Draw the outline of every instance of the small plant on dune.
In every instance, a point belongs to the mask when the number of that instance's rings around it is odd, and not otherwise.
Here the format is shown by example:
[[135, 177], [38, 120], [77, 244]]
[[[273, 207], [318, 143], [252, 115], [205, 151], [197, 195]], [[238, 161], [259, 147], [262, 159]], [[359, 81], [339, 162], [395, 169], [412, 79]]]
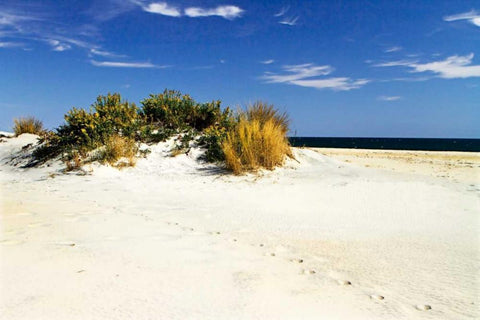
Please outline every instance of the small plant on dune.
[[246, 171], [254, 171], [261, 168], [270, 169], [282, 165], [286, 157], [292, 155], [286, 134], [288, 131], [288, 118], [286, 114], [280, 114], [273, 106], [262, 102], [258, 102], [248, 107], [246, 111], [240, 111], [238, 117], [238, 121], [232, 129], [228, 131], [225, 139], [222, 144], [222, 150], [224, 154], [226, 167], [231, 170], [236, 174], [240, 174]]
[[[139, 149], [134, 139], [117, 135], [114, 135], [109, 137], [106, 141], [104, 148], [99, 158], [103, 162], [108, 163], [113, 166], [133, 166], [137, 163], [135, 157]], [[124, 162], [117, 162], [123, 158], [124, 158], [128, 161]]]
[[79, 170], [83, 164], [82, 158], [79, 152], [77, 151], [72, 151], [72, 152], [68, 154], [64, 160], [66, 167], [65, 171], [69, 172], [70, 171]]
[[36, 134], [41, 134], [44, 130], [42, 121], [39, 120], [34, 117], [30, 116], [28, 117], [22, 117], [15, 119], [14, 120], [14, 126], [13, 128], [15, 136], [17, 136], [25, 133]]

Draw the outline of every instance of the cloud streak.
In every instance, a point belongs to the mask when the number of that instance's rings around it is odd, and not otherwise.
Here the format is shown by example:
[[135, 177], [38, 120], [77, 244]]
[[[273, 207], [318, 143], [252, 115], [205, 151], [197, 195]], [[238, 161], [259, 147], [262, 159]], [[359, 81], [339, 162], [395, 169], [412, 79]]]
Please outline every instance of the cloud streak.
[[244, 10], [236, 6], [230, 5], [226, 5], [222, 6], [219, 6], [215, 8], [207, 9], [196, 7], [190, 7], [185, 9], [185, 15], [192, 18], [203, 17], [218, 16], [230, 20], [232, 20], [239, 17], [243, 14]]
[[0, 42], [0, 48], [14, 48], [23, 47], [24, 45], [23, 43], [11, 42]]
[[271, 64], [275, 62], [275, 60], [271, 59], [262, 61], [259, 62], [266, 65]]
[[398, 46], [395, 46], [388, 48], [383, 51], [386, 53], [388, 53], [397, 52], [403, 49], [401, 48], [403, 47]]
[[106, 61], [102, 61], [90, 60], [90, 63], [95, 66], [100, 67], [104, 67], [125, 68], [167, 68], [167, 66], [160, 66], [153, 64], [149, 62], [126, 62]]
[[159, 14], [172, 17], [178, 17], [182, 16], [181, 12], [175, 7], [169, 5], [165, 2], [160, 2], [162, 3], [150, 3], [150, 4], [146, 6], [142, 6], [143, 10], [147, 12], [152, 13]]
[[289, 6], [285, 7], [281, 7], [283, 8], [278, 12], [274, 14], [274, 17], [279, 17], [283, 16], [287, 13], [290, 8]]
[[284, 74], [276, 74], [268, 72], [264, 74], [261, 78], [268, 83], [285, 83], [305, 87], [309, 87], [319, 89], [330, 89], [336, 91], [346, 91], [359, 88], [371, 81], [364, 79], [360, 79], [354, 80], [347, 77], [319, 78], [328, 75], [334, 71], [333, 67], [326, 65], [322, 66], [318, 66], [309, 62], [308, 64], [292, 65], [287, 65], [282, 67]]
[[442, 19], [445, 21], [450, 22], [457, 21], [466, 20], [475, 25], [479, 27], [480, 27], [480, 12], [479, 12], [475, 10], [471, 10], [471, 11], [463, 13], [446, 16]]
[[139, 5], [145, 11], [151, 13], [163, 15], [173, 17], [182, 17], [184, 16], [192, 18], [198, 18], [216, 16], [221, 17], [225, 19], [230, 20], [241, 17], [244, 12], [244, 10], [237, 6], [231, 5], [222, 5], [212, 8], [192, 7], [188, 7], [182, 10], [182, 9], [170, 5], [166, 2], [156, 2], [146, 5], [142, 2], [136, 0], [132, 0], [132, 3]]
[[399, 100], [402, 98], [399, 96], [386, 96], [382, 95], [384, 96], [380, 96], [376, 99], [382, 101], [389, 101], [387, 102]]
[[286, 18], [280, 21], [279, 20], [279, 24], [287, 25], [290, 26], [294, 26], [296, 25], [299, 18], [298, 16], [296, 17], [292, 17]]
[[346, 91], [359, 88], [370, 82], [369, 80], [365, 79], [352, 80], [352, 79], [345, 77], [337, 77], [335, 78], [322, 79], [314, 80], [301, 80], [291, 81], [291, 83], [299, 86], [308, 87], [319, 89], [331, 89], [335, 91]]
[[63, 43], [57, 40], [51, 39], [50, 39], [46, 42], [52, 46], [52, 50], [55, 51], [61, 52], [64, 51], [71, 49], [71, 45], [67, 44], [68, 43]]
[[377, 64], [376, 67], [389, 67], [402, 66], [409, 67], [413, 73], [417, 73], [430, 72], [436, 74], [438, 77], [446, 79], [466, 78], [475, 77], [480, 77], [480, 65], [472, 65], [472, 60], [475, 54], [471, 53], [469, 55], [461, 56], [456, 55], [448, 57], [443, 60], [424, 63], [420, 63], [416, 61], [401, 60]]

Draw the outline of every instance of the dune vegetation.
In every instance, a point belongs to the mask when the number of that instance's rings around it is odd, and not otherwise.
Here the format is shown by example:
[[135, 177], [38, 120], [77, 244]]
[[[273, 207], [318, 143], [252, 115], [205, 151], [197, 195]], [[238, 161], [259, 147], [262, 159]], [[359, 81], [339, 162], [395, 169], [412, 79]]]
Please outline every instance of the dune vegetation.
[[[187, 153], [192, 143], [205, 149], [204, 157], [205, 161], [218, 163], [237, 174], [262, 168], [270, 169], [283, 164], [286, 156], [291, 156], [287, 135], [289, 122], [286, 114], [281, 114], [271, 105], [261, 102], [254, 103], [243, 110], [234, 113], [228, 108], [221, 108], [221, 101], [198, 103], [188, 95], [172, 90], [166, 90], [162, 93], [153, 95], [141, 101], [140, 107], [121, 98], [120, 94], [116, 93], [98, 97], [89, 110], [81, 108], [72, 108], [64, 115], [65, 123], [51, 131], [38, 130], [30, 133], [41, 133], [38, 146], [33, 154], [35, 164], [41, 164], [50, 159], [59, 158], [65, 162], [67, 170], [74, 170], [89, 162], [98, 161], [119, 167], [135, 165], [136, 159], [140, 154], [140, 143], [151, 144], [160, 142], [176, 136], [176, 144], [172, 151], [172, 156]], [[35, 123], [33, 117], [28, 122]]]
[[272, 169], [277, 166], [281, 166], [287, 156], [292, 156], [288, 140], [286, 135], [288, 131], [288, 118], [286, 114], [281, 114], [271, 105], [261, 102], [257, 102], [239, 112], [235, 125], [226, 135], [226, 137], [222, 143], [222, 150], [224, 154], [226, 166], [236, 174], [240, 174], [246, 171], [254, 171], [260, 168]]
[[44, 131], [42, 122], [34, 117], [30, 116], [26, 117], [22, 117], [14, 119], [14, 124], [13, 129], [15, 136], [26, 133], [35, 134], [40, 134]]

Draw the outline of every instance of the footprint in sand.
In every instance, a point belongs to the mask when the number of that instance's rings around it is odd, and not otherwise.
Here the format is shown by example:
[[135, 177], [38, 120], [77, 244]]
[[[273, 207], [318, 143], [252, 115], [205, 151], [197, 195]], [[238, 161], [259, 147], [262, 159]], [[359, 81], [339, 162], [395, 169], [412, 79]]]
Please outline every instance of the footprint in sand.
[[290, 261], [295, 263], [299, 263], [300, 264], [304, 262], [304, 260], [302, 259], [291, 259]]
[[312, 269], [303, 269], [301, 272], [301, 274], [311, 275], [316, 274], [316, 270]]
[[385, 299], [384, 296], [374, 294], [369, 296], [371, 297], [369, 298], [376, 300], [383, 300]]
[[427, 311], [432, 309], [433, 308], [429, 305], [417, 305], [414, 307], [418, 310], [423, 311]]
[[337, 282], [338, 284], [348, 286], [353, 284], [349, 281], [347, 280], [337, 280]]
[[73, 247], [77, 245], [72, 241], [73, 242], [58, 242], [54, 243], [54, 245], [61, 246]]

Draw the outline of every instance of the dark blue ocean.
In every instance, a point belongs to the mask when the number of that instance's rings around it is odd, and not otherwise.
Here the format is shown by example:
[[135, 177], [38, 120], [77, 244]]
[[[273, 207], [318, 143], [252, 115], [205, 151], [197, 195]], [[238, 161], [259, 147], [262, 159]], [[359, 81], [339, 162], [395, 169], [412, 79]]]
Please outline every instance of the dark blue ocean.
[[401, 150], [445, 151], [457, 151], [480, 152], [480, 139], [445, 139], [423, 138], [374, 138], [320, 137], [290, 137], [289, 140], [292, 146], [299, 147], [303, 146], [308, 147], [335, 148], [370, 149]]

